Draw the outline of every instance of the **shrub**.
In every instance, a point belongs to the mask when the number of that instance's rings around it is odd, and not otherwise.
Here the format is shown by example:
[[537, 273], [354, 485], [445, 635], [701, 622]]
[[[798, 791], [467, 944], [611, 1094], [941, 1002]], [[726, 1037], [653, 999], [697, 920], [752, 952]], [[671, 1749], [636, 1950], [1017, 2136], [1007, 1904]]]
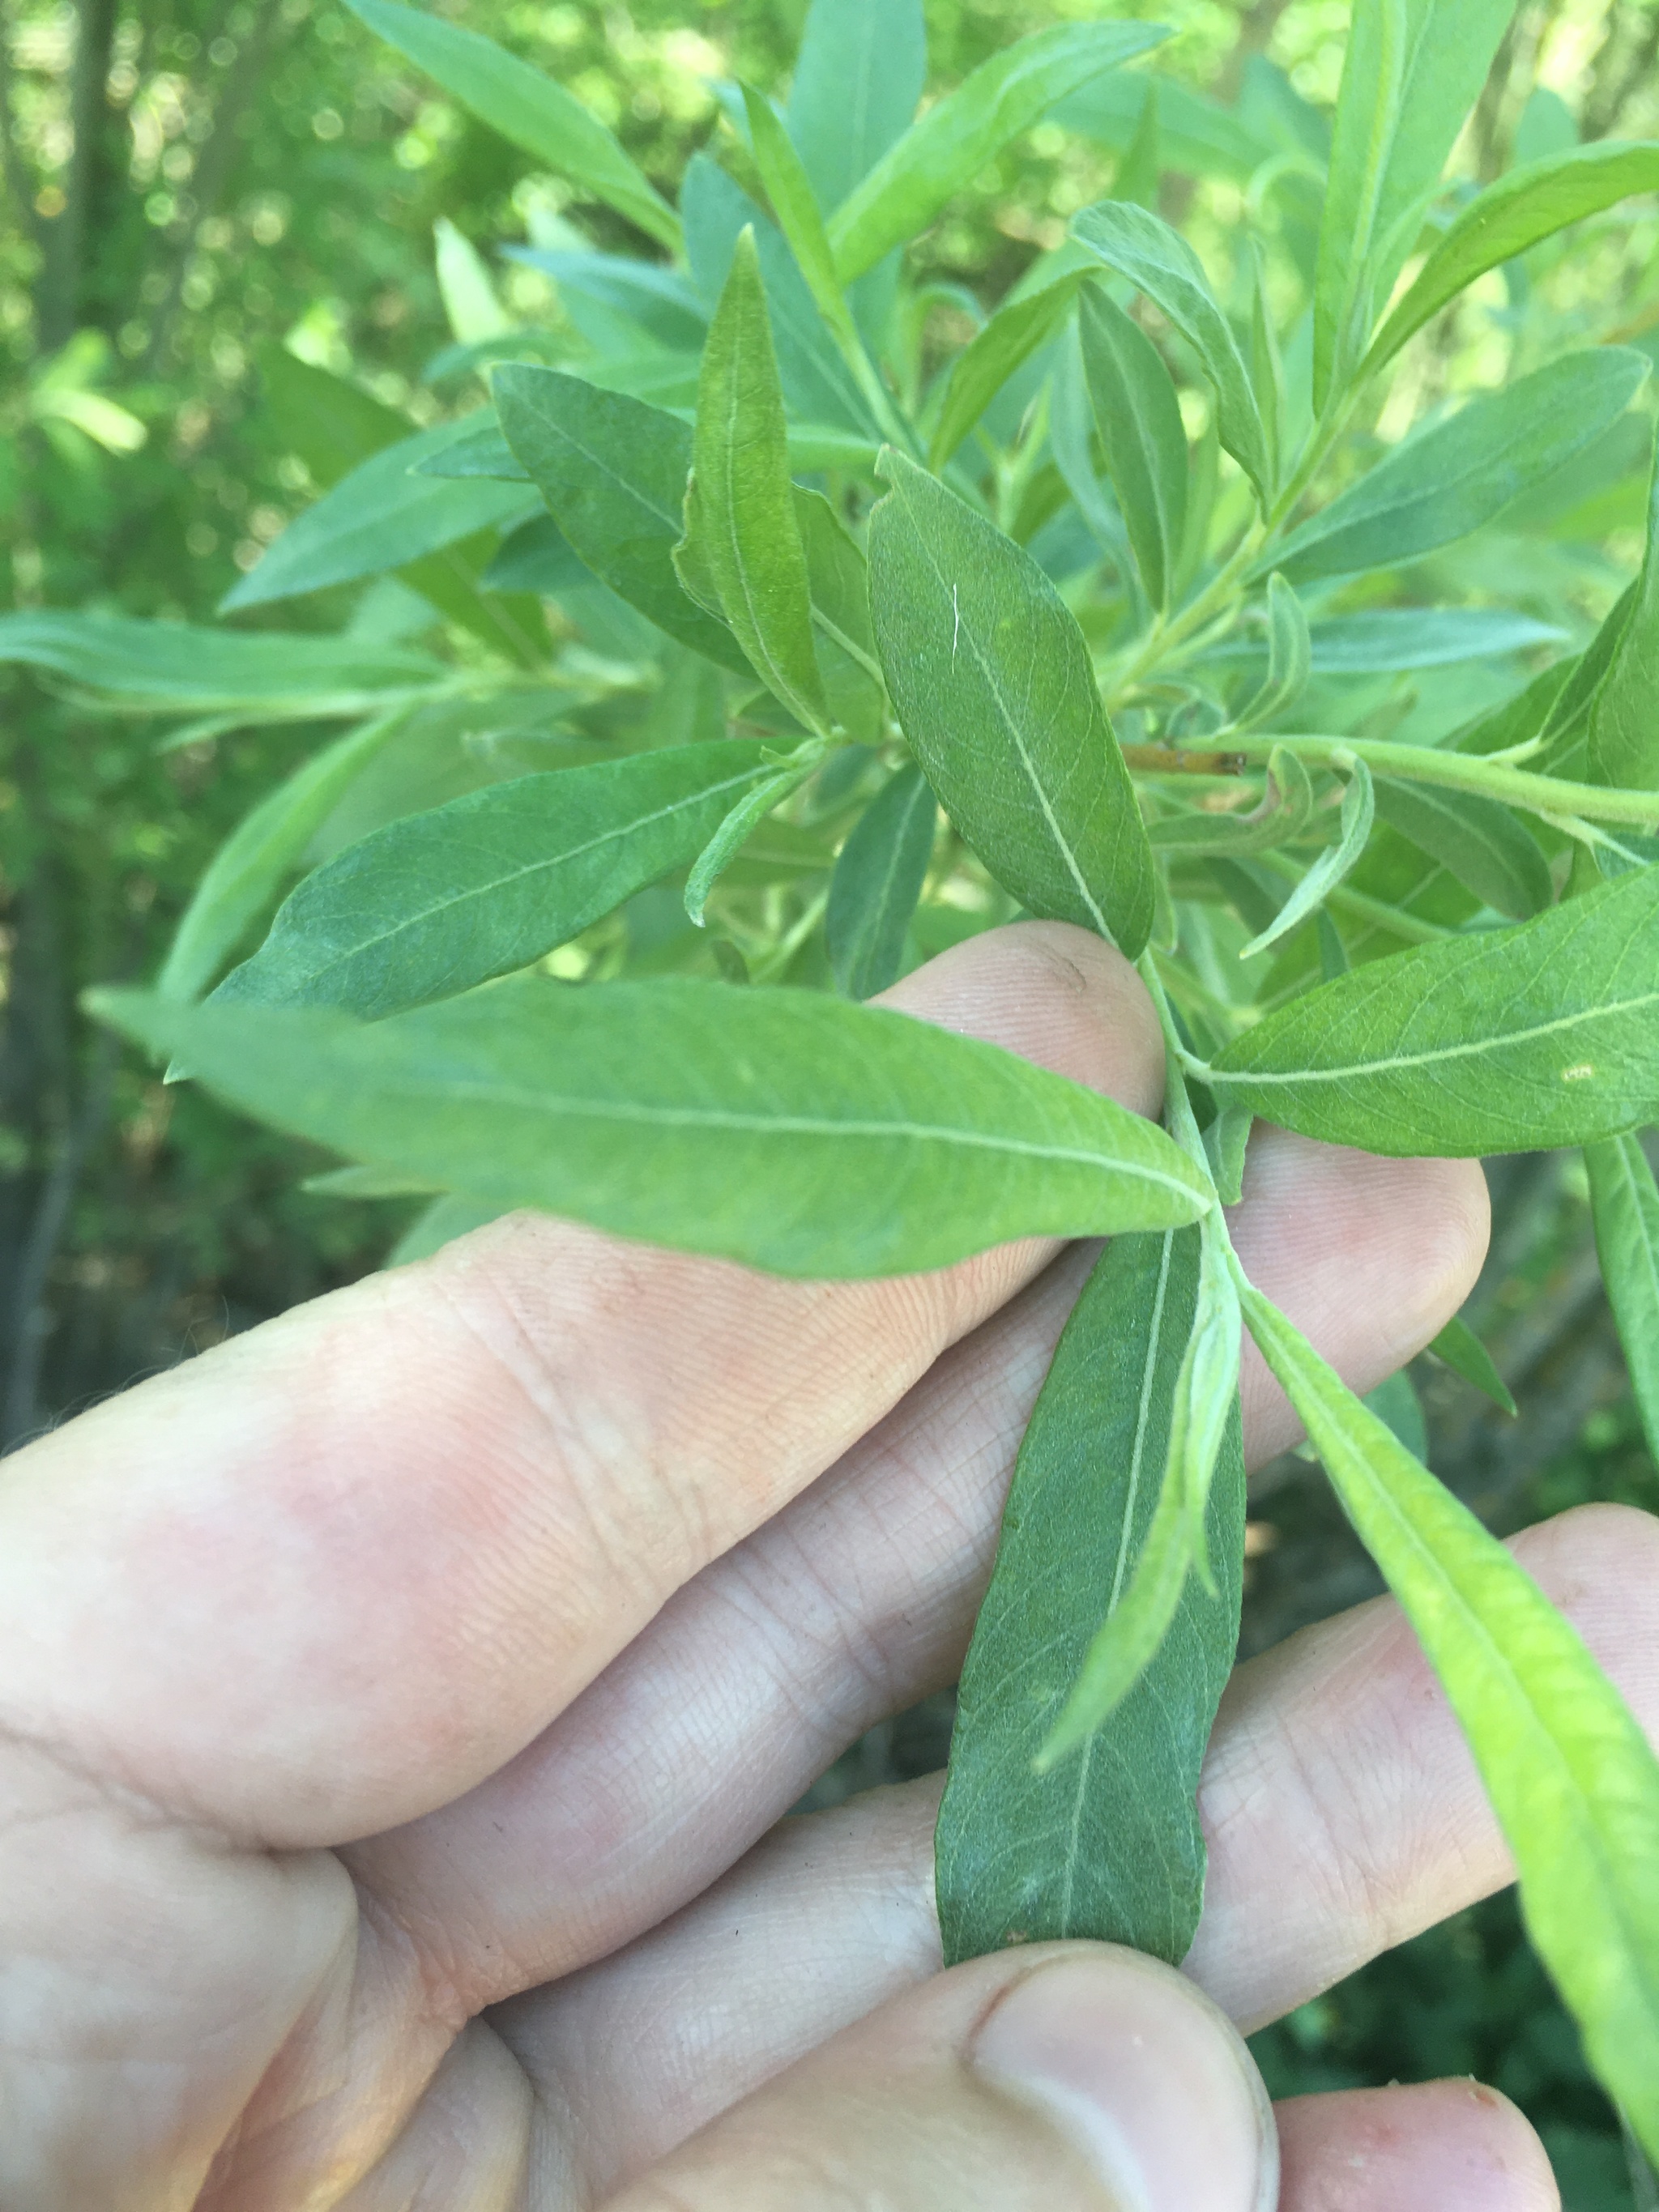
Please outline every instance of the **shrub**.
[[[1659, 2152], [1659, 1768], [1621, 1701], [1537, 1589], [1414, 1455], [1407, 1384], [1358, 1401], [1243, 1273], [1225, 1230], [1252, 1118], [1395, 1156], [1583, 1146], [1607, 1283], [1651, 1437], [1659, 1435], [1659, 1195], [1638, 1137], [1659, 1101], [1659, 580], [1653, 560], [1585, 636], [1586, 565], [1566, 554], [1516, 608], [1492, 586], [1492, 525], [1592, 532], [1631, 468], [1648, 357], [1619, 343], [1563, 344], [1560, 316], [1521, 313], [1510, 380], [1410, 421], [1428, 332], [1489, 271], [1547, 269], [1565, 229], [1659, 185], [1659, 146], [1559, 142], [1473, 191], [1442, 175], [1509, 19], [1503, 0], [1360, 0], [1331, 125], [1268, 72], [1231, 112], [1158, 80], [1151, 25], [1061, 23], [1010, 46], [915, 118], [927, 62], [915, 0], [816, 0], [787, 108], [745, 85], [671, 204], [574, 96], [478, 36], [386, 0], [356, 10], [485, 123], [631, 226], [636, 255], [595, 251], [562, 218], [515, 254], [556, 288], [557, 323], [516, 325], [460, 234], [441, 234], [438, 267], [459, 338], [447, 368], [484, 378], [490, 404], [416, 434], [349, 385], [283, 361], [268, 394], [323, 492], [228, 597], [228, 612], [379, 577], [345, 635], [194, 630], [52, 614], [9, 617], [0, 650], [194, 732], [285, 719], [346, 726], [244, 823], [207, 872], [154, 992], [101, 994], [104, 1018], [249, 1111], [345, 1155], [333, 1188], [431, 1194], [403, 1258], [520, 1204], [792, 1274], [856, 1276], [933, 1267], [1024, 1233], [1112, 1237], [1061, 1341], [1022, 1450], [996, 1572], [968, 1662], [939, 1840], [939, 1911], [951, 1956], [1051, 1933], [1107, 1935], [1179, 1959], [1197, 1921], [1204, 1868], [1192, 1792], [1237, 1632], [1243, 1509], [1237, 1372], [1249, 1328], [1446, 1685], [1519, 1863], [1527, 1923], [1637, 2135]], [[1169, 1091], [1163, 1129], [1013, 1057], [863, 1003], [927, 951], [1023, 912], [1097, 931], [1138, 965], [1164, 1030]], [[988, 313], [905, 253], [1017, 133], [1053, 115], [1121, 145], [1116, 182]], [[1251, 177], [1250, 218], [1201, 256], [1152, 206], [1164, 167], [1209, 161]], [[1480, 1343], [1454, 1322], [1435, 1351], [1501, 1396]], [[223, 970], [319, 838], [325, 851], [241, 964]], [[440, 613], [448, 657], [412, 641]]]

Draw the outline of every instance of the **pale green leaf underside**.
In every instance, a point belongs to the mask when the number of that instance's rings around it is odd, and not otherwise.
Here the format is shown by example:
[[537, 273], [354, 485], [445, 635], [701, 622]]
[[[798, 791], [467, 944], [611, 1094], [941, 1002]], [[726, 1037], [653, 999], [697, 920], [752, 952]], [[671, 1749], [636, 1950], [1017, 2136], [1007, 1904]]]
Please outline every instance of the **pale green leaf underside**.
[[1650, 1121], [1659, 1106], [1659, 869], [1644, 868], [1522, 924], [1413, 947], [1321, 986], [1260, 1022], [1218, 1055], [1214, 1073], [1230, 1097], [1266, 1118], [1311, 1136], [1392, 1155], [1476, 1155], [1589, 1142]]
[[854, 1279], [932, 1269], [1023, 1235], [1086, 1235], [1173, 1225], [1198, 1218], [1210, 1202], [1200, 1176], [1162, 1131], [1102, 1096], [988, 1044], [822, 994], [670, 980], [573, 988], [524, 976], [380, 1022], [358, 1024], [335, 1012], [209, 1003], [185, 1008], [137, 991], [94, 994], [91, 1010], [149, 1048], [176, 1053], [210, 1089], [274, 1124], [367, 1164], [425, 1178], [486, 1205], [537, 1207], [633, 1238], [728, 1257], [786, 1275]]

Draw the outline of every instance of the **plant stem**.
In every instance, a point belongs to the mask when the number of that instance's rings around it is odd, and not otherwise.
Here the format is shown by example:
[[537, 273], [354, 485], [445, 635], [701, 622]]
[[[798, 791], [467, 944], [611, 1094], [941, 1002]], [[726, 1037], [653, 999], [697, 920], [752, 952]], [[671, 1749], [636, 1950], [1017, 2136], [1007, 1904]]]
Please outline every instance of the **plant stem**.
[[1485, 756], [1459, 754], [1389, 741], [1297, 734], [1230, 738], [1229, 749], [1249, 759], [1266, 759], [1276, 745], [1319, 764], [1341, 765], [1341, 756], [1358, 757], [1376, 772], [1482, 796], [1549, 817], [1570, 812], [1592, 819], [1659, 830], [1659, 793], [1605, 787], [1556, 779], [1492, 763]]

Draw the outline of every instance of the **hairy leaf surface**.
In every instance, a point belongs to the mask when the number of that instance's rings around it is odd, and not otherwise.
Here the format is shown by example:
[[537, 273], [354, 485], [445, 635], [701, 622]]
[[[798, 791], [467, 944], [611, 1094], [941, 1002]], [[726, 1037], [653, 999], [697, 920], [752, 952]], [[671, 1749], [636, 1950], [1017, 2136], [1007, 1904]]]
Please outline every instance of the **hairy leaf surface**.
[[906, 131], [921, 96], [927, 76], [927, 40], [921, 0], [813, 0], [800, 40], [787, 112], [787, 127], [823, 210], [833, 211]]
[[1207, 1542], [1223, 1587], [1216, 1598], [1187, 1577], [1167, 1634], [1139, 1681], [1072, 1760], [1039, 1774], [1032, 1765], [1065, 1703], [1102, 1618], [1127, 1587], [1150, 1528], [1167, 1455], [1173, 1398], [1197, 1303], [1198, 1231], [1116, 1238], [1097, 1263], [1063, 1334], [1019, 1452], [993, 1577], [963, 1671], [936, 1849], [937, 1893], [947, 1963], [1023, 1942], [1080, 1937], [1124, 1942], [1177, 1964], [1189, 1947], [1202, 1901], [1206, 1853], [1194, 1802], [1203, 1753], [1237, 1645], [1244, 1502], [1243, 1473], [1236, 1415], [1229, 1427], [1206, 1508]]
[[1521, 925], [1425, 944], [1363, 966], [1297, 999], [1237, 1038], [1216, 1059], [1212, 1080], [1263, 1117], [1306, 1134], [1386, 1154], [1473, 1156], [1589, 1142], [1638, 1126], [1659, 1113], [1659, 867], [1634, 871]]
[[1473, 794], [1383, 777], [1376, 781], [1377, 813], [1431, 858], [1436, 859], [1487, 905], [1515, 920], [1527, 920], [1553, 903], [1554, 891], [1549, 866], [1535, 838], [1510, 809]]
[[891, 489], [871, 517], [872, 604], [882, 664], [908, 742], [947, 811], [993, 873], [1036, 915], [1074, 921], [1112, 939], [1130, 957], [1145, 945], [1152, 921], [1152, 853], [1123, 758], [1100, 703], [1085, 643], [1070, 611], [1031, 557], [915, 465], [890, 454], [886, 465]]
[[683, 534], [685, 489], [692, 462], [693, 434], [689, 424], [658, 408], [550, 369], [510, 363], [497, 370], [493, 386], [503, 434], [515, 459], [535, 483], [559, 527], [588, 568], [669, 635], [720, 663], [747, 675], [750, 665], [729, 629], [689, 598], [675, 570], [672, 550]]
[[298, 886], [278, 912], [265, 944], [220, 987], [217, 1000], [328, 1006], [373, 1019], [458, 993], [539, 958], [657, 878], [694, 860], [733, 805], [775, 771], [757, 742], [729, 738], [514, 779], [391, 823], [348, 848]]
[[817, 994], [666, 979], [570, 988], [533, 976], [376, 1022], [359, 1024], [334, 1012], [213, 1003], [185, 1007], [137, 991], [94, 994], [92, 1010], [147, 1046], [179, 1054], [209, 1087], [276, 1124], [367, 1163], [422, 1176], [487, 1205], [536, 1206], [621, 1234], [809, 1278], [866, 1277], [935, 1268], [1018, 1236], [1097, 1234], [1172, 1225], [1197, 1218], [1210, 1202], [1200, 1176], [1162, 1131], [1103, 1096], [1000, 1050], [899, 1014]]

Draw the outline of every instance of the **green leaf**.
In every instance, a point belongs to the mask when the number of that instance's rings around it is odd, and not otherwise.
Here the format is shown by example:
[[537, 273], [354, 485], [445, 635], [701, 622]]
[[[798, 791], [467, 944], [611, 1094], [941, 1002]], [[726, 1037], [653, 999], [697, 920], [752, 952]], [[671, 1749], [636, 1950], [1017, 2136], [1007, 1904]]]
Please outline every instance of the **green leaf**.
[[1639, 1135], [1632, 1132], [1585, 1147], [1597, 1247], [1608, 1297], [1615, 1316], [1631, 1380], [1651, 1454], [1659, 1460], [1659, 1188]]
[[711, 659], [748, 675], [749, 664], [728, 629], [687, 596], [675, 569], [672, 552], [683, 532], [685, 489], [692, 462], [693, 433], [678, 416], [554, 370], [509, 363], [496, 371], [493, 386], [502, 432], [515, 459], [537, 486], [558, 526], [588, 569], [663, 630]]
[[826, 945], [837, 986], [850, 998], [864, 1000], [891, 985], [900, 972], [907, 930], [921, 893], [932, 854], [938, 818], [937, 800], [920, 769], [911, 764], [895, 774], [866, 811], [842, 848], [832, 875], [825, 917]]
[[1160, 42], [1169, 33], [1158, 26], [1122, 22], [1055, 26], [1021, 40], [981, 64], [958, 88], [930, 106], [849, 193], [830, 220], [830, 235], [842, 280], [848, 283], [929, 226], [955, 193], [971, 182], [1011, 139], [1091, 79]]
[[297, 886], [278, 913], [264, 945], [222, 985], [215, 1000], [333, 1007], [374, 1019], [461, 991], [537, 960], [663, 874], [690, 864], [738, 799], [775, 772], [759, 743], [732, 738], [646, 752], [620, 759], [517, 778], [390, 823], [348, 848]]
[[1659, 693], [1659, 450], [1657, 447], [1650, 484], [1648, 541], [1642, 571], [1618, 629], [1616, 644], [1589, 707], [1589, 759], [1592, 779], [1615, 786], [1659, 788], [1659, 719], [1653, 709]]
[[1161, 356], [1150, 339], [1099, 284], [1085, 288], [1079, 311], [1079, 336], [1087, 386], [1106, 461], [1143, 585], [1154, 609], [1167, 609], [1172, 593], [1186, 521], [1188, 447], [1176, 388]]
[[1192, 346], [1216, 394], [1216, 420], [1221, 445], [1240, 462], [1264, 507], [1273, 489], [1267, 433], [1249, 374], [1230, 324], [1213, 295], [1201, 263], [1179, 234], [1147, 210], [1116, 201], [1102, 201], [1082, 211], [1072, 223], [1072, 234], [1101, 262], [1137, 287], [1160, 309]]
[[945, 389], [939, 415], [929, 447], [930, 464], [936, 471], [943, 468], [1016, 370], [1056, 335], [1065, 325], [1080, 279], [1079, 272], [1073, 271], [1001, 307], [953, 362]]
[[851, 738], [865, 743], [878, 743], [885, 732], [886, 700], [878, 664], [870, 611], [867, 562], [826, 497], [795, 486], [794, 507], [806, 563], [817, 655], [832, 718]]
[[789, 131], [822, 208], [832, 211], [902, 136], [915, 113], [927, 80], [927, 43], [921, 0], [813, 0], [799, 43], [787, 117]]
[[612, 354], [641, 338], [678, 353], [699, 352], [707, 335], [708, 313], [695, 288], [680, 271], [630, 257], [586, 250], [565, 250], [507, 245], [502, 250], [507, 258], [538, 270], [555, 281], [561, 303], [583, 335], [600, 355]]
[[412, 1264], [433, 1255], [449, 1243], [497, 1218], [504, 1209], [450, 1195], [434, 1198], [399, 1239], [383, 1265], [388, 1269]]
[[1249, 1139], [1255, 1119], [1248, 1109], [1224, 1103], [1204, 1133], [1206, 1158], [1223, 1205], [1231, 1206], [1241, 1202]]
[[1291, 1001], [1225, 1047], [1207, 1079], [1263, 1117], [1305, 1134], [1392, 1156], [1472, 1156], [1590, 1142], [1644, 1123], [1659, 1109], [1659, 867], [1630, 872], [1524, 923], [1419, 945], [1363, 966]]
[[1075, 618], [1032, 558], [913, 463], [890, 453], [885, 469], [891, 489], [870, 519], [872, 600], [878, 644], [890, 691], [912, 749], [951, 817], [995, 877], [1034, 914], [1092, 927], [1133, 958], [1145, 946], [1152, 921], [1152, 858], [1133, 787], [1095, 685], [1087, 648]]
[[417, 464], [458, 435], [456, 424], [441, 424], [374, 453], [292, 521], [259, 561], [222, 599], [222, 611], [241, 610], [391, 570], [527, 511], [524, 488], [488, 480], [449, 481], [416, 472]]
[[283, 878], [297, 866], [313, 838], [349, 784], [406, 719], [400, 710], [347, 733], [306, 763], [256, 806], [221, 846], [198, 883], [172, 941], [155, 988], [162, 996], [191, 1000], [208, 987], [254, 921], [267, 909]]
[[857, 354], [861, 344], [839, 279], [820, 209], [805, 169], [780, 118], [765, 96], [746, 84], [741, 87], [756, 164], [774, 213], [821, 316], [846, 350]]
[[1418, 276], [1389, 315], [1366, 356], [1363, 374], [1375, 374], [1426, 322], [1478, 276], [1516, 257], [1540, 240], [1632, 193], [1659, 190], [1659, 144], [1602, 140], [1516, 167], [1480, 191], [1463, 207], [1431, 250]]
[[[1105, 1619], [1089, 1644], [1072, 1689], [1036, 1755], [1038, 1774], [1050, 1771], [1086, 1746], [1137, 1685], [1158, 1656], [1194, 1573], [1212, 1605], [1222, 1593], [1206, 1547], [1208, 1502], [1217, 1464], [1229, 1437], [1237, 1451], [1241, 1314], [1222, 1238], [1206, 1233], [1200, 1240], [1196, 1301], [1170, 1397], [1164, 1477], [1145, 1540], [1127, 1587], [1115, 1586]], [[1223, 1567], [1230, 1583], [1238, 1575], [1238, 1558], [1231, 1553]], [[1229, 1655], [1237, 1638], [1236, 1617], [1222, 1631]]]
[[1487, 905], [1515, 920], [1526, 920], [1553, 903], [1554, 890], [1548, 863], [1533, 835], [1509, 808], [1473, 794], [1384, 777], [1376, 781], [1376, 810], [1380, 817], [1446, 868]]
[[1269, 948], [1313, 913], [1353, 869], [1364, 855], [1372, 829], [1375, 804], [1373, 781], [1364, 761], [1353, 757], [1341, 804], [1338, 841], [1317, 859], [1300, 881], [1273, 922], [1241, 948], [1240, 958], [1248, 958]]
[[408, 647], [376, 646], [337, 636], [236, 632], [161, 621], [142, 621], [106, 614], [41, 611], [0, 614], [0, 660], [38, 667], [96, 695], [100, 702], [128, 712], [210, 714], [268, 721], [358, 717], [383, 709], [392, 695], [427, 689], [444, 679], [444, 665]]
[[1651, 2152], [1659, 2147], [1659, 1764], [1628, 1709], [1571, 1626], [1501, 1544], [1362, 1407], [1298, 1333], [1259, 1292], [1244, 1286], [1245, 1311], [1256, 1341], [1303, 1421], [1351, 1520], [1400, 1601], [1462, 1724], [1520, 1874], [1522, 1909], [1530, 1938], [1579, 2023], [1591, 2063]]
[[1649, 374], [1646, 357], [1633, 349], [1607, 347], [1567, 355], [1498, 392], [1470, 400], [1456, 415], [1413, 435], [1285, 540], [1265, 564], [1278, 567], [1292, 582], [1395, 566], [1469, 534], [1498, 517], [1528, 486], [1564, 467], [1601, 437], [1627, 407]]
[[738, 237], [746, 227], [753, 229], [782, 389], [791, 414], [801, 422], [837, 425], [868, 438], [875, 427], [867, 394], [845, 358], [782, 234], [737, 183], [707, 155], [697, 155], [688, 166], [682, 195], [690, 264], [700, 292], [714, 306], [726, 285]]
[[1427, 1349], [1513, 1418], [1518, 1411], [1516, 1402], [1481, 1340], [1459, 1316], [1454, 1316], [1431, 1341]]
[[1269, 655], [1267, 673], [1261, 688], [1241, 713], [1233, 726], [1240, 733], [1260, 728], [1291, 710], [1304, 692], [1313, 668], [1313, 643], [1307, 618], [1296, 592], [1276, 571], [1268, 578], [1267, 598]]
[[[534, 479], [509, 446], [494, 410], [482, 408], [468, 419], [459, 435], [416, 464], [415, 473], [447, 478], [486, 477], [528, 484]], [[510, 374], [516, 364], [503, 364], [495, 373], [497, 377]], [[532, 375], [553, 373], [532, 369], [526, 372]]]
[[1149, 836], [1155, 851], [1170, 854], [1218, 854], [1236, 858], [1293, 842], [1305, 834], [1315, 812], [1316, 794], [1310, 777], [1297, 756], [1277, 745], [1270, 755], [1266, 787], [1260, 806], [1249, 814], [1219, 813], [1200, 807], [1158, 819], [1150, 825]]
[[592, 112], [556, 82], [482, 36], [448, 21], [441, 15], [398, 4], [398, 0], [348, 0], [359, 19], [438, 82], [443, 88], [485, 124], [547, 168], [617, 210], [660, 244], [675, 250], [680, 244], [679, 225], [674, 213]]
[[1502, 608], [1394, 608], [1370, 609], [1317, 623], [1310, 630], [1311, 670], [1320, 675], [1360, 675], [1424, 669], [1499, 657], [1565, 642], [1567, 634], [1558, 627]]
[[321, 1010], [175, 1004], [136, 991], [92, 994], [88, 1007], [143, 1045], [179, 1054], [213, 1091], [281, 1127], [368, 1163], [428, 1177], [485, 1204], [533, 1206], [624, 1235], [806, 1278], [866, 1277], [935, 1268], [1016, 1237], [1099, 1234], [1179, 1224], [1206, 1209], [1203, 1178], [1160, 1130], [1101, 1095], [989, 1046], [883, 1009], [851, 1005], [830, 994], [674, 979], [570, 988], [531, 976], [366, 1025]]
[[765, 817], [816, 771], [824, 758], [824, 746], [816, 740], [800, 748], [803, 756], [749, 790], [733, 804], [694, 862], [686, 884], [684, 902], [689, 919], [699, 927], [703, 927], [706, 902], [714, 885]]
[[407, 439], [411, 426], [406, 417], [354, 384], [296, 357], [284, 347], [271, 346], [259, 356], [261, 409], [277, 432], [284, 448], [300, 456], [316, 486], [328, 489], [374, 453]]
[[1430, 197], [1514, 11], [1514, 0], [1356, 0], [1334, 121], [1319, 244], [1314, 322], [1314, 403], [1317, 410], [1344, 384], [1365, 348], [1376, 301], [1384, 299], [1413, 243]]
[[1401, 1444], [1418, 1459], [1426, 1461], [1428, 1443], [1426, 1421], [1422, 1404], [1408, 1370], [1401, 1369], [1364, 1395], [1361, 1402], [1380, 1419]]
[[1039, 1775], [1032, 1764], [1064, 1702], [1107, 1603], [1125, 1589], [1145, 1544], [1165, 1461], [1172, 1398], [1198, 1292], [1198, 1235], [1185, 1231], [1115, 1239], [1098, 1261], [1063, 1334], [1019, 1451], [992, 1579], [963, 1672], [950, 1767], [936, 1838], [936, 1893], [948, 1964], [1022, 1942], [1081, 1937], [1121, 1942], [1178, 1964], [1190, 1945], [1202, 1902], [1206, 1854], [1194, 1798], [1214, 1711], [1231, 1670], [1237, 1627], [1245, 1488], [1236, 1423], [1230, 1431], [1208, 1502], [1208, 1542], [1226, 1583], [1220, 1604], [1186, 1580], [1169, 1631], [1144, 1675], [1073, 1762]]
[[784, 412], [766, 304], [752, 231], [744, 231], [711, 329], [701, 372], [691, 480], [686, 494], [684, 552], [675, 556], [683, 583], [692, 573], [706, 580], [746, 658], [776, 697], [810, 729], [826, 734], [830, 719], [814, 647], [807, 573], [790, 479]]

